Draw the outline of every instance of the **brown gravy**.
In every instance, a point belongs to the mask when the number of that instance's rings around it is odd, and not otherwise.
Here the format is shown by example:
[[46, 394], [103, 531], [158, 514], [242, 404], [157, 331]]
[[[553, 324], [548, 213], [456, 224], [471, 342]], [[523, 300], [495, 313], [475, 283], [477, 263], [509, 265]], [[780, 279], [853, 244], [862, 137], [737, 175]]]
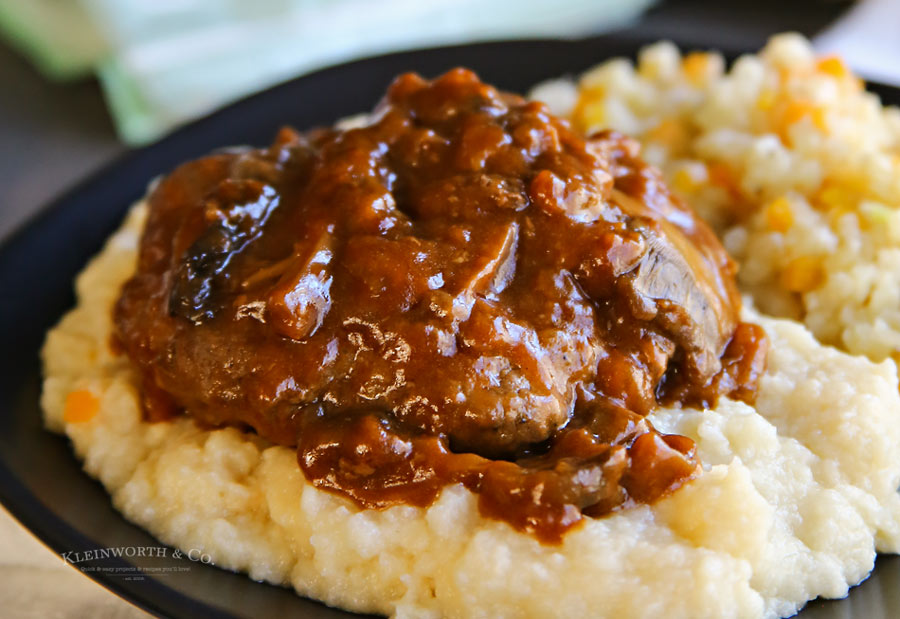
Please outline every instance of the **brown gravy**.
[[150, 211], [136, 274], [125, 286], [115, 310], [116, 340], [142, 373], [146, 418], [157, 421], [185, 411], [203, 424], [248, 427], [272, 442], [297, 448], [300, 467], [311, 482], [375, 509], [396, 504], [429, 505], [445, 485], [460, 482], [478, 494], [481, 512], [552, 543], [583, 518], [657, 499], [698, 474], [698, 462], [690, 438], [657, 433], [644, 416], [661, 403], [711, 405], [720, 394], [751, 401], [766, 360], [766, 336], [759, 327], [739, 322], [740, 299], [734, 284], [735, 267], [710, 230], [668, 192], [655, 171], [641, 161], [635, 141], [610, 131], [584, 139], [540, 104], [501, 93], [459, 68], [429, 82], [411, 73], [396, 78], [368, 126], [350, 130], [283, 131], [268, 149], [216, 154], [184, 164], [162, 180], [149, 197]]

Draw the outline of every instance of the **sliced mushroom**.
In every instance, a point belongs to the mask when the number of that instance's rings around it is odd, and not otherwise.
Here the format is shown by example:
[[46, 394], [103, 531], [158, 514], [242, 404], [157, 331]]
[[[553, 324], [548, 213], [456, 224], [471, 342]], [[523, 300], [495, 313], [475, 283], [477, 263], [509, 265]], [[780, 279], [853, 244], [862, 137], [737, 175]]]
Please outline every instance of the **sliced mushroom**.
[[330, 288], [333, 279], [330, 269], [330, 264], [333, 258], [333, 237], [326, 232], [322, 232], [314, 243], [303, 243], [291, 264], [269, 293], [267, 303], [267, 316], [274, 329], [280, 334], [295, 340], [302, 340], [312, 335], [321, 325], [331, 306]]
[[465, 262], [442, 289], [449, 294], [452, 301], [452, 315], [459, 320], [467, 320], [477, 298], [481, 297], [496, 300], [497, 296], [510, 284], [515, 275], [519, 228], [517, 222], [508, 222], [477, 233], [466, 253], [466, 257], [460, 260]]
[[518, 224], [512, 222], [491, 231], [479, 248], [480, 254], [474, 262], [476, 269], [463, 287], [468, 292], [490, 296], [495, 296], [501, 293], [510, 283], [515, 273], [516, 251], [518, 240]]

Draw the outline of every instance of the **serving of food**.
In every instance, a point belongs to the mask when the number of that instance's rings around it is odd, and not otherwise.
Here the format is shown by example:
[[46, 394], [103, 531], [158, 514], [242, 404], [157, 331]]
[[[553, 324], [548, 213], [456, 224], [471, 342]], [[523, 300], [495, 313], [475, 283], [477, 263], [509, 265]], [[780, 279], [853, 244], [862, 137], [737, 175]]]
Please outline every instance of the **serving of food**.
[[46, 337], [42, 402], [48, 428], [68, 435], [87, 472], [101, 481], [124, 516], [174, 547], [202, 549], [218, 565], [348, 610], [399, 616], [789, 616], [817, 596], [839, 597], [870, 573], [876, 553], [900, 551], [900, 394], [895, 360], [900, 359], [900, 111], [884, 107], [837, 58], [817, 58], [802, 38], [784, 34], [728, 69], [717, 53], [681, 54], [669, 43], [644, 48], [637, 61], [610, 60], [580, 77], [539, 84], [527, 99], [495, 89], [464, 68], [428, 80], [411, 73], [396, 78], [371, 114], [303, 132], [284, 128], [267, 148], [233, 148], [187, 162], [157, 181], [76, 282], [78, 303]]

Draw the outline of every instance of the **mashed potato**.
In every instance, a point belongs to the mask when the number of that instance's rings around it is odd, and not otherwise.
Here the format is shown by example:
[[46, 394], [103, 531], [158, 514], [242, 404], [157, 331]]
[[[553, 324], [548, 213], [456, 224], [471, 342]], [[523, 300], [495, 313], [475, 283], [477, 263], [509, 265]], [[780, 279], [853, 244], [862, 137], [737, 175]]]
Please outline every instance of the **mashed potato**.
[[[77, 281], [79, 303], [49, 335], [44, 352], [46, 375], [42, 402], [49, 428], [68, 434], [87, 471], [107, 486], [118, 510], [168, 544], [207, 551], [219, 566], [247, 572], [252, 578], [293, 585], [300, 593], [349, 609], [405, 616], [631, 616], [708, 617], [789, 615], [816, 595], [839, 597], [871, 571], [876, 550], [898, 551], [900, 540], [900, 398], [895, 365], [890, 359], [879, 364], [822, 346], [799, 324], [762, 317], [747, 309], [744, 319], [760, 322], [772, 337], [772, 354], [755, 407], [723, 399], [713, 411], [658, 410], [652, 420], [658, 429], [693, 437], [708, 468], [698, 480], [663, 501], [591, 521], [566, 536], [562, 546], [545, 546], [502, 523], [481, 518], [475, 497], [461, 487], [448, 487], [431, 508], [396, 507], [382, 511], [360, 510], [347, 500], [307, 485], [291, 449], [273, 446], [233, 429], [199, 430], [189, 418], [154, 424], [142, 422], [136, 380], [126, 358], [110, 353], [111, 306], [134, 264], [145, 207], [139, 206]], [[88, 391], [99, 403], [93, 415], [74, 416], [65, 404], [69, 394]]]
[[[823, 338], [883, 362], [822, 345], [802, 324], [745, 310], [743, 319], [763, 325], [772, 340], [771, 358], [754, 407], [722, 398], [715, 410], [660, 409], [651, 416], [656, 428], [693, 437], [706, 469], [698, 479], [660, 502], [589, 520], [566, 535], [561, 546], [544, 545], [502, 523], [480, 517], [476, 497], [460, 486], [448, 486], [432, 506], [361, 510], [344, 498], [314, 488], [305, 481], [292, 449], [272, 445], [235, 429], [201, 430], [188, 417], [152, 424], [142, 421], [136, 377], [127, 359], [110, 352], [111, 307], [133, 269], [146, 207], [135, 206], [125, 224], [77, 280], [78, 305], [49, 334], [44, 350], [45, 379], [42, 403], [48, 428], [68, 435], [87, 472], [103, 482], [119, 511], [170, 545], [204, 550], [221, 567], [247, 572], [251, 578], [293, 586], [298, 592], [344, 608], [407, 617], [573, 617], [770, 617], [790, 615], [815, 596], [839, 597], [871, 571], [876, 551], [898, 552], [900, 542], [900, 397], [893, 351], [862, 350], [847, 333], [859, 312], [875, 311], [822, 293], [834, 277], [854, 277], [854, 269], [874, 269], [872, 287], [888, 276], [873, 245], [845, 254], [843, 271], [823, 257], [824, 280], [795, 300], [777, 281], [785, 248], [759, 257], [751, 240], [774, 234], [772, 242], [806, 257], [806, 237], [834, 233], [834, 222], [807, 202], [816, 189], [812, 180], [778, 189], [776, 180], [749, 168], [732, 177], [741, 193], [757, 178], [767, 201], [785, 194], [795, 223], [783, 232], [763, 231], [764, 209], [754, 207], [738, 226], [722, 224], [747, 273], [766, 273], [744, 282], [763, 305], [762, 286], [768, 285], [820, 335], [814, 312], [837, 312], [847, 323], [837, 336]], [[721, 187], [697, 186], [694, 195], [712, 218], [729, 203]], [[678, 57], [666, 46], [642, 54], [641, 71], [665, 70]], [[616, 62], [589, 74], [599, 83], [620, 71], [633, 84], [656, 84]], [[698, 114], [723, 130], [727, 119], [690, 111], [702, 103], [698, 89], [682, 84], [687, 102], [679, 115]], [[703, 161], [658, 150], [657, 159], [673, 175]], [[652, 113], [623, 94], [607, 106], [629, 118]], [[711, 76], [703, 91], [738, 89], [742, 79]], [[767, 71], [772, 60], [746, 59], [734, 73]], [[780, 46], [805, 48], [792, 38], [767, 50], [765, 58], [781, 57]], [[667, 87], [674, 93], [685, 78], [679, 73]], [[749, 167], [756, 147], [751, 145], [741, 161]], [[646, 136], [648, 124], [625, 128]], [[800, 156], [782, 145], [778, 156]], [[731, 128], [752, 141], [748, 128]], [[777, 301], [765, 306], [789, 314]], [[846, 213], [861, 222], [862, 209]], [[870, 106], [869, 114], [890, 116]], [[888, 316], [882, 329], [893, 330]]]

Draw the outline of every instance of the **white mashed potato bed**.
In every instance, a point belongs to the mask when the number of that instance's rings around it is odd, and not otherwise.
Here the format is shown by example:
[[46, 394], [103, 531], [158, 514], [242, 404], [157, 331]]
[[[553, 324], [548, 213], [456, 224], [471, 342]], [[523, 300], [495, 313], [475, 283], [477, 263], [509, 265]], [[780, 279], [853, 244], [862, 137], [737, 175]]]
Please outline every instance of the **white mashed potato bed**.
[[782, 35], [757, 56], [742, 57], [727, 74], [718, 54], [681, 54], [668, 43], [644, 49], [636, 66], [625, 60], [610, 61], [585, 74], [578, 85], [558, 80], [535, 90], [585, 131], [608, 126], [636, 135], [679, 193], [712, 224], [741, 264], [741, 287], [767, 312], [804, 321], [807, 326], [745, 310], [744, 319], [763, 325], [773, 344], [755, 407], [723, 399], [713, 411], [662, 409], [651, 416], [656, 428], [693, 437], [706, 470], [698, 479], [662, 501], [592, 521], [566, 535], [562, 546], [546, 546], [478, 513], [476, 498], [460, 486], [449, 486], [431, 508], [397, 507], [382, 511], [360, 510], [346, 499], [315, 489], [304, 480], [294, 452], [232, 429], [199, 430], [188, 417], [153, 425], [142, 421], [136, 378], [126, 358], [110, 352], [111, 307], [133, 269], [146, 208], [141, 204], [77, 281], [78, 304], [48, 336], [44, 351], [45, 379], [42, 403], [48, 428], [68, 434], [87, 471], [106, 486], [120, 512], [170, 545], [206, 551], [218, 566], [247, 572], [252, 578], [293, 586], [299, 593], [348, 609], [406, 617], [786, 617], [816, 596], [839, 597], [871, 571], [876, 551], [900, 552], [900, 407], [895, 360], [900, 359], [900, 111], [884, 108], [837, 59], [817, 59], [802, 38]]
[[[252, 578], [293, 586], [299, 593], [348, 609], [406, 617], [769, 617], [790, 615], [815, 596], [839, 597], [871, 571], [876, 550], [896, 552], [900, 547], [900, 399], [895, 365], [891, 359], [879, 364], [820, 345], [801, 325], [746, 312], [744, 319], [762, 323], [772, 339], [772, 353], [755, 408], [723, 399], [714, 411], [659, 410], [652, 419], [660, 430], [692, 436], [707, 467], [698, 479], [663, 501], [592, 520], [566, 535], [562, 546], [546, 546], [504, 524], [480, 517], [475, 497], [460, 486], [448, 487], [431, 508], [397, 507], [381, 511], [359, 509], [346, 499], [315, 489], [304, 480], [293, 450], [273, 445], [234, 429], [200, 430], [187, 418], [153, 424], [142, 421], [136, 379], [126, 358], [110, 353], [111, 307], [124, 280], [133, 272], [145, 208], [139, 205], [77, 281], [78, 305], [49, 334], [43, 354], [46, 374], [42, 403], [49, 428], [68, 434], [87, 472], [103, 482], [120, 512], [170, 545], [204, 550], [221, 567], [247, 572]], [[66, 415], [68, 394], [87, 392], [99, 403], [93, 416]]]

